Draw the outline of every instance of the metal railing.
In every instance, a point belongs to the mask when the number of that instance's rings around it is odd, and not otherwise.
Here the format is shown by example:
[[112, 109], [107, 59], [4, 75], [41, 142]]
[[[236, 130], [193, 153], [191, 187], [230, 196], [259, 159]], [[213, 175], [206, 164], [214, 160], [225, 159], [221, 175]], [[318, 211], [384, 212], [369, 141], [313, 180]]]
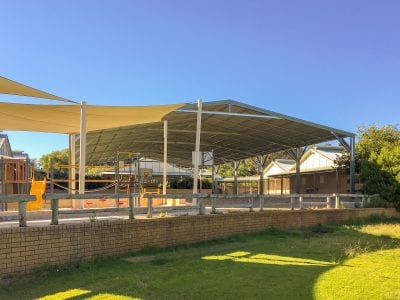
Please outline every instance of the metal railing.
[[[59, 225], [59, 215], [62, 214], [69, 214], [67, 215], [76, 214], [93, 213], [114, 212], [129, 211], [129, 219], [134, 219], [134, 211], [135, 207], [134, 203], [134, 199], [140, 196], [138, 193], [124, 194], [59, 194], [45, 194], [44, 199], [51, 201], [51, 210], [52, 212], [51, 225]], [[122, 198], [128, 198], [129, 202], [129, 207], [117, 207], [95, 208], [73, 209], [59, 209], [59, 200], [66, 200], [70, 199], [77, 200], [82, 200], [82, 201], [90, 199], [92, 200], [99, 199], [119, 199]]]
[[[206, 213], [206, 202], [208, 203], [209, 213], [216, 213], [218, 209], [247, 209], [251, 212], [258, 207], [260, 212], [266, 208], [267, 203], [269, 206], [278, 205], [283, 208], [297, 209], [303, 209], [309, 207], [341, 208], [347, 203], [355, 204], [360, 203], [359, 207], [365, 207], [370, 197], [373, 196], [358, 194], [308, 194], [274, 195], [241, 194], [237, 195], [213, 194], [144, 194], [141, 198], [139, 193], [123, 194], [45, 194], [43, 198], [51, 201], [51, 225], [59, 225], [59, 215], [68, 215], [94, 213], [121, 212], [128, 211], [128, 215], [129, 219], [135, 219], [135, 209], [140, 206], [140, 198], [147, 199], [147, 218], [153, 218], [153, 212], [171, 210], [177, 211], [182, 210], [192, 210], [196, 211], [201, 215]], [[125, 207], [88, 208], [78, 209], [59, 209], [59, 201], [71, 199], [85, 201], [83, 200], [119, 199], [121, 198], [128, 198], [129, 206]], [[0, 196], [0, 203], [10, 203], [14, 202], [18, 203], [18, 215], [10, 216], [0, 216], [0, 221], [13, 221], [18, 220], [21, 228], [26, 226], [26, 202], [37, 200], [35, 195], [10, 195], [8, 196]], [[185, 203], [184, 205], [165, 205], [153, 207], [153, 199], [178, 199], [191, 200], [192, 204]]]
[[[199, 211], [199, 214], [205, 214], [206, 209], [205, 201], [209, 200], [211, 209], [210, 213], [216, 213], [216, 208], [225, 209], [231, 209], [236, 208], [241, 209], [245, 208], [252, 212], [257, 206], [261, 212], [266, 208], [266, 203], [281, 204], [282, 208], [289, 208], [293, 210], [296, 208], [303, 209], [309, 207], [318, 206], [326, 208], [342, 208], [345, 203], [350, 204], [360, 203], [359, 207], [365, 207], [370, 196], [359, 194], [302, 194], [280, 195], [268, 195], [246, 194], [231, 195], [221, 194], [144, 194], [143, 197], [148, 199], [147, 206], [147, 217], [151, 218], [156, 210], [153, 205], [153, 199], [180, 199], [191, 200], [196, 199], [197, 205], [170, 206], [162, 207], [165, 211], [165, 208], [180, 210], [187, 209], [195, 209]], [[231, 200], [229, 204], [223, 202], [227, 200]], [[342, 201], [348, 199], [351, 201]], [[257, 201], [259, 205], [255, 205]]]
[[[199, 211], [199, 214], [205, 214], [205, 208], [203, 203], [203, 199], [209, 198], [209, 194], [156, 194], [148, 193], [143, 195], [143, 198], [147, 199], [147, 218], [152, 218], [153, 214], [157, 209], [154, 209], [153, 204], [153, 199], [186, 199], [184, 200], [191, 199], [196, 199], [196, 202], [198, 202], [198, 205], [171, 206], [166, 206], [170, 209], [181, 210], [194, 209]], [[163, 207], [163, 211], [167, 207]]]
[[27, 202], [36, 200], [36, 196], [32, 195], [8, 195], [6, 196], [0, 196], [0, 203], [18, 203], [18, 215], [4, 216], [0, 216], [0, 221], [14, 221], [18, 220], [19, 222], [19, 226], [21, 227], [25, 227], [27, 226], [26, 221], [26, 208]]

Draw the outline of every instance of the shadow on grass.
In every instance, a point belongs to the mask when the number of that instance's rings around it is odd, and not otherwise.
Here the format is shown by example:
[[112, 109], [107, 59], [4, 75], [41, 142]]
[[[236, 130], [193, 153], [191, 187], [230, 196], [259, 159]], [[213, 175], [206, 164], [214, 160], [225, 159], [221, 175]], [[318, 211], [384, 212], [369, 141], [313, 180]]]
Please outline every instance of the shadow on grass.
[[0, 290], [0, 299], [28, 299], [46, 297], [45, 299], [108, 299], [112, 298], [121, 299], [143, 298], [150, 299], [202, 299], [206, 298], [237, 299], [247, 298], [258, 299], [312, 299], [315, 282], [325, 272], [339, 265], [346, 259], [368, 252], [384, 249], [400, 248], [400, 239], [383, 236], [373, 235], [360, 231], [361, 226], [366, 224], [389, 223], [400, 223], [400, 220], [384, 219], [380, 217], [356, 222], [349, 222], [344, 225], [319, 226], [306, 230], [283, 231], [271, 229], [260, 233], [236, 236], [228, 239], [174, 247], [165, 249], [152, 248], [130, 255], [135, 257], [150, 256], [155, 257], [148, 260], [135, 259], [133, 264], [125, 260], [126, 256], [80, 263], [74, 267], [39, 271], [23, 277], [17, 282]]

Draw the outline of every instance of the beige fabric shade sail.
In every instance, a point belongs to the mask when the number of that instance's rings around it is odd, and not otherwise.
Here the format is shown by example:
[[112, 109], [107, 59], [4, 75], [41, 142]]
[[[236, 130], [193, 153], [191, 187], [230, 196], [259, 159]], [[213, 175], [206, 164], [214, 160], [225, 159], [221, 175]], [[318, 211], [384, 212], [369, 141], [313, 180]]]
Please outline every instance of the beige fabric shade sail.
[[[28, 131], [58, 133], [70, 134], [79, 133], [80, 125], [80, 105], [48, 105], [28, 104], [8, 103], [0, 102], [0, 130]], [[161, 121], [164, 116], [186, 104], [172, 104], [170, 105], [146, 106], [101, 106], [87, 105], [87, 131], [101, 130], [106, 129]]]
[[77, 103], [75, 102], [58, 96], [36, 89], [28, 86], [17, 82], [4, 77], [0, 76], [0, 94], [6, 94], [24, 96], [40, 98], [60, 101], [64, 102]]

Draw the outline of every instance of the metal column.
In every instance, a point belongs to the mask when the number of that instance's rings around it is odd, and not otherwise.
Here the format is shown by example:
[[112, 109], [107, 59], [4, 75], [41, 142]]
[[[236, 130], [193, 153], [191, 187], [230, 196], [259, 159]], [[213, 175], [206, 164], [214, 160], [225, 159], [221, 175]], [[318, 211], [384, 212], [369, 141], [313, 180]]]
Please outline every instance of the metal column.
[[349, 136], [350, 143], [347, 143], [344, 137], [340, 136], [333, 132], [331, 132], [333, 136], [337, 139], [342, 146], [349, 152], [350, 156], [350, 193], [355, 193], [355, 135]]
[[[84, 101], [82, 101], [81, 104], [80, 128], [80, 151], [79, 172], [79, 194], [84, 194], [85, 192], [85, 187], [86, 155], [86, 135], [87, 131], [86, 126], [86, 113], [87, 103]], [[80, 201], [80, 208], [83, 209], [84, 207], [84, 201]]]
[[238, 169], [239, 163], [238, 161], [234, 161], [234, 187], [233, 194], [239, 195], [237, 194], [239, 194], [238, 179]]
[[295, 183], [296, 193], [299, 194], [301, 189], [300, 182], [301, 178], [300, 177], [300, 164], [301, 154], [301, 150], [300, 148], [296, 148], [296, 161], [295, 159], [296, 165], [296, 178]]
[[167, 192], [167, 162], [168, 144], [168, 121], [166, 120], [164, 120], [164, 147], [163, 166], [163, 194], [166, 194]]
[[[0, 160], [0, 195], [6, 195], [5, 186], [6, 188], [5, 181], [5, 161], [3, 157], [1, 157]], [[1, 203], [1, 210], [4, 211], [6, 210], [6, 203]]]
[[353, 194], [355, 193], [355, 137], [353, 136], [351, 137], [350, 138], [350, 193]]
[[[115, 172], [115, 178], [116, 182], [115, 187], [115, 194], [119, 194], [120, 190], [120, 178], [119, 173], [120, 169], [119, 162], [119, 153], [118, 151], [116, 155]], [[117, 196], [115, 199], [115, 206], [118, 207], [119, 207], [119, 199]]]
[[30, 166], [30, 161], [29, 157], [26, 157], [25, 175], [25, 192], [28, 196], [30, 193], [30, 191], [29, 186], [30, 186], [29, 182]]
[[[76, 194], [76, 142], [76, 135], [74, 134], [70, 134], [69, 137], [69, 165], [70, 163], [69, 172], [69, 193], [72, 194]], [[73, 208], [77, 208], [77, 200], [73, 199], [72, 204]]]
[[258, 162], [258, 172], [260, 177], [259, 182], [259, 195], [263, 195], [264, 193], [264, 169], [265, 163], [267, 159], [268, 155], [262, 155], [257, 158]]
[[216, 194], [217, 192], [217, 184], [216, 180], [217, 166], [215, 166], [214, 161], [215, 163], [214, 154], [214, 150], [212, 150], [212, 161], [213, 159], [212, 166], [212, 194]]
[[[197, 194], [198, 192], [198, 181], [199, 171], [200, 151], [200, 146], [201, 130], [202, 110], [202, 101], [200, 98], [198, 101], [197, 117], [196, 134], [196, 140], [194, 158], [194, 173], [193, 190], [193, 194]], [[193, 198], [192, 204], [197, 204], [197, 199]]]

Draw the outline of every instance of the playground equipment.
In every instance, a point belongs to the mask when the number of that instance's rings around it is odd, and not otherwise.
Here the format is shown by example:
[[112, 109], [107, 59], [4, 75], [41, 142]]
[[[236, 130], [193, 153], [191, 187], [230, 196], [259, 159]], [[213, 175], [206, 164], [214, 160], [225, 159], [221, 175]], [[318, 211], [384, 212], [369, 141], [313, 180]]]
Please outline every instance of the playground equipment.
[[44, 205], [44, 201], [43, 196], [45, 194], [46, 190], [46, 179], [42, 180], [43, 181], [38, 181], [33, 178], [31, 184], [30, 195], [32, 195], [36, 196], [36, 201], [32, 201], [27, 203], [27, 210], [38, 210], [42, 209]]
[[[140, 158], [139, 153], [129, 152], [117, 152], [115, 161], [111, 164], [92, 166], [85, 166], [87, 173], [97, 174], [104, 173], [112, 174], [114, 178], [106, 178], [86, 179], [85, 183], [99, 184], [99, 187], [89, 189], [85, 188], [85, 193], [96, 193], [114, 189], [116, 194], [123, 190], [127, 193], [138, 192], [141, 190], [141, 178]], [[54, 164], [51, 160], [48, 180], [50, 185], [50, 192], [53, 192], [54, 187], [64, 190], [69, 193], [75, 194], [77, 190], [76, 185], [78, 181], [72, 174], [76, 174], [79, 169], [79, 165], [73, 164]], [[62, 170], [63, 173], [69, 173], [68, 179], [55, 178], [55, 173]], [[120, 161], [120, 154], [126, 154], [128, 158]], [[122, 169], [123, 173], [119, 174]], [[68, 185], [64, 186], [66, 182]]]

